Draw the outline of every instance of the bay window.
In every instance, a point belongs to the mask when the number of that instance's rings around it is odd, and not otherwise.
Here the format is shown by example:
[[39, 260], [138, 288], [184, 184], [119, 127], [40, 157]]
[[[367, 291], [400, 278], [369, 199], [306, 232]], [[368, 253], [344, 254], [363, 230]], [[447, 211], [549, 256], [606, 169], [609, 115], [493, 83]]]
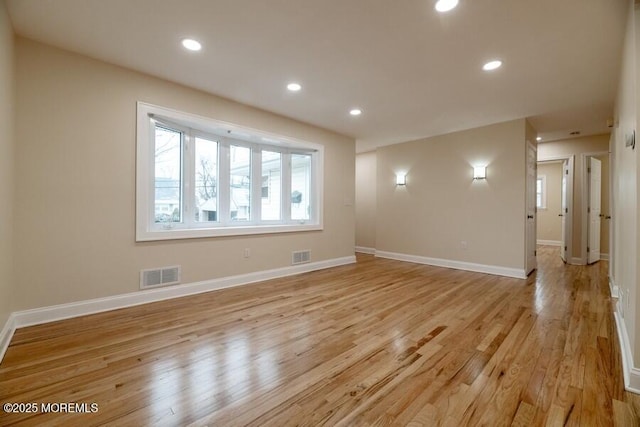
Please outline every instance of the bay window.
[[136, 225], [136, 237], [138, 241], [302, 231], [322, 229], [321, 187], [323, 146], [310, 143], [142, 103], [138, 103]]

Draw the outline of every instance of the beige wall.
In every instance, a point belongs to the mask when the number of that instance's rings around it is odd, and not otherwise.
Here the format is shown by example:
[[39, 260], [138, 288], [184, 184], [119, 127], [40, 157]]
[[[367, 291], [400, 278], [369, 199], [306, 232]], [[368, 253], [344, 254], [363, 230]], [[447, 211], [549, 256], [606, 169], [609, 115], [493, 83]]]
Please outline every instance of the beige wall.
[[546, 208], [537, 210], [537, 239], [542, 240], [558, 242], [562, 240], [561, 214], [561, 191], [563, 166], [561, 162], [546, 162], [538, 163], [538, 168], [537, 173], [538, 177], [545, 176], [546, 184]]
[[638, 51], [640, 32], [640, 12], [634, 9], [633, 2], [629, 2], [629, 16], [625, 37], [622, 67], [615, 108], [615, 124], [611, 139], [612, 165], [614, 172], [614, 179], [612, 184], [614, 245], [611, 266], [611, 274], [613, 282], [619, 289], [619, 297], [618, 309], [626, 328], [633, 357], [633, 366], [640, 367], [640, 332], [638, 310], [639, 299], [637, 270], [640, 241], [637, 233], [640, 211], [637, 207], [638, 193], [640, 176], [637, 169], [640, 146], [633, 150], [625, 145], [625, 139], [637, 129], [640, 97], [640, 88], [636, 84], [640, 71], [640, 57]]
[[13, 235], [13, 196], [14, 192], [13, 177], [14, 143], [13, 123], [14, 87], [14, 43], [12, 26], [9, 20], [4, 1], [0, 0], [0, 328], [1, 330], [12, 310], [12, 289], [15, 284], [13, 278], [13, 253], [12, 249]]
[[582, 247], [583, 237], [583, 232], [582, 228], [584, 220], [584, 215], [586, 211], [586, 203], [584, 207], [585, 212], [583, 212], [583, 193], [588, 187], [586, 181], [584, 182], [585, 171], [583, 163], [583, 154], [590, 153], [607, 153], [609, 150], [609, 134], [589, 136], [538, 144], [538, 159], [541, 160], [562, 156], [575, 156], [574, 169], [573, 203], [574, 209], [572, 217], [572, 252], [569, 257], [575, 259], [575, 263], [582, 259], [586, 260], [586, 246]]
[[[17, 283], [15, 309], [24, 309], [138, 291], [140, 269], [181, 264], [185, 283], [287, 266], [291, 264], [291, 250], [311, 249], [312, 262], [353, 255], [355, 230], [354, 221], [355, 143], [353, 139], [181, 86], [24, 39], [17, 38], [16, 203], [16, 259]], [[135, 158], [136, 100], [322, 144], [325, 148], [324, 197], [324, 231], [288, 234], [135, 243]], [[243, 248], [251, 248], [251, 258], [243, 259]]]
[[361, 153], [356, 155], [356, 246], [373, 249], [376, 247], [376, 200], [377, 196], [376, 177], [377, 163], [375, 151]]
[[637, 51], [640, 44], [640, 10], [630, 2], [630, 10], [625, 37], [621, 75], [615, 110], [616, 123], [611, 141], [614, 175], [613, 192], [614, 256], [611, 274], [614, 282], [619, 289], [620, 298], [618, 306], [627, 330], [635, 368], [640, 367], [640, 317], [637, 309], [640, 304], [639, 277], [637, 267], [640, 263], [640, 236], [638, 236], [638, 227], [640, 223], [640, 211], [637, 206], [640, 187], [640, 176], [637, 165], [640, 160], [640, 147], [636, 146], [634, 151], [624, 143], [634, 131], [638, 134], [638, 124], [640, 120], [640, 85], [636, 84], [640, 76], [640, 56]]
[[[376, 250], [511, 268], [524, 269], [525, 207], [525, 143], [526, 121], [522, 119], [475, 129], [379, 148], [377, 152], [377, 205]], [[487, 179], [474, 181], [472, 166], [487, 163]], [[395, 174], [402, 171], [407, 172], [407, 185], [402, 187], [395, 186]], [[467, 242], [467, 247], [463, 249], [462, 241]]]

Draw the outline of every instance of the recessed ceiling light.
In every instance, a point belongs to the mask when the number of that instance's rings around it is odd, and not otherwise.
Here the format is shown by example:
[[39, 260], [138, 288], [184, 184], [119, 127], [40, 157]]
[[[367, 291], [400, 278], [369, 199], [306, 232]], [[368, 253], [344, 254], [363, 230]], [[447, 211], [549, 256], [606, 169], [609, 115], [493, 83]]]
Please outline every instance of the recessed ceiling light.
[[502, 61], [498, 60], [493, 60], [489, 62], [488, 62], [483, 65], [483, 70], [488, 71], [494, 70], [502, 66]]
[[300, 84], [296, 83], [290, 83], [286, 86], [289, 91], [296, 92], [300, 90], [301, 90], [302, 86]]
[[438, 0], [435, 6], [435, 9], [439, 12], [447, 12], [453, 9], [457, 6], [458, 2], [458, 0]]
[[193, 39], [190, 39], [186, 38], [188, 39], [183, 39], [182, 42], [183, 47], [189, 50], [193, 51], [197, 51], [201, 50], [202, 46], [201, 43]]
[[542, 139], [543, 138], [538, 136], [536, 139], [537, 141], [541, 141]]
[[362, 111], [360, 109], [354, 108], [355, 109], [351, 109], [349, 113], [353, 116], [358, 116], [362, 114]]

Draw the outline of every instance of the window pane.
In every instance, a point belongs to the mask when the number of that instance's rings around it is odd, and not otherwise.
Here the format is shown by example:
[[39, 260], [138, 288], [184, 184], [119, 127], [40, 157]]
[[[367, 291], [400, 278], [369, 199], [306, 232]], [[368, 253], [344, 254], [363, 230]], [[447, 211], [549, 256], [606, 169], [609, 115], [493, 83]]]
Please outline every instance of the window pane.
[[306, 220], [310, 219], [310, 208], [311, 155], [293, 154], [291, 156], [291, 219], [296, 220]]
[[230, 149], [230, 218], [234, 221], [247, 221], [251, 219], [250, 211], [251, 201], [251, 151], [249, 148], [231, 145]]
[[155, 126], [155, 198], [154, 203], [155, 223], [171, 223], [182, 222], [182, 194], [181, 190], [182, 184], [182, 133], [178, 131], [159, 126]]
[[281, 220], [281, 153], [265, 151], [262, 151], [262, 165], [261, 214], [262, 220]]
[[218, 142], [197, 137], [195, 139], [195, 204], [196, 202], [195, 217], [195, 221], [205, 222], [218, 221], [218, 161]]
[[542, 177], [538, 177], [536, 183], [536, 207], [539, 208], [543, 208], [543, 195], [544, 187], [543, 189], [544, 180]]

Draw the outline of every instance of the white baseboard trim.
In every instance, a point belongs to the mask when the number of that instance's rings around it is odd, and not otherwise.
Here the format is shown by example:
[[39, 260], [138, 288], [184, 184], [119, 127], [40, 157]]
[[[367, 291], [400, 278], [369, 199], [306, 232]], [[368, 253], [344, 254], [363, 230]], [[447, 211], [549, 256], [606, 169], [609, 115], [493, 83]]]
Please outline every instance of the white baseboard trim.
[[257, 282], [355, 263], [356, 261], [355, 255], [263, 271], [185, 284], [181, 284], [158, 289], [145, 290], [112, 296], [15, 312], [11, 314], [0, 335], [0, 362], [3, 357], [15, 330], [18, 328], [61, 320], [159, 301], [249, 284]]
[[616, 307], [614, 314], [622, 357], [623, 373], [625, 388], [628, 391], [636, 394], [640, 394], [640, 369], [633, 366], [633, 359], [628, 337], [628, 335], [624, 320], [619, 314], [619, 312]]
[[[579, 257], [574, 257], [569, 259], [568, 264], [575, 265], [587, 265], [586, 261]], [[607, 261], [609, 260], [609, 254], [601, 254], [600, 256], [600, 260]]]
[[557, 246], [559, 247], [562, 246], [562, 242], [561, 241], [551, 240], [537, 240], [537, 245]]
[[614, 280], [612, 277], [609, 277], [609, 285], [611, 297], [615, 298], [619, 298], [619, 289]]
[[523, 268], [519, 269], [488, 265], [464, 262], [460, 261], [434, 258], [405, 254], [382, 251], [376, 250], [375, 255], [378, 257], [416, 263], [461, 270], [477, 272], [516, 278], [523, 279], [528, 278]]
[[376, 249], [374, 248], [358, 246], [355, 247], [355, 252], [367, 254], [375, 255], [376, 251]]
[[0, 362], [1, 362], [8, 347], [15, 331], [16, 330], [14, 313], [11, 313], [8, 318], [3, 328], [0, 332]]

